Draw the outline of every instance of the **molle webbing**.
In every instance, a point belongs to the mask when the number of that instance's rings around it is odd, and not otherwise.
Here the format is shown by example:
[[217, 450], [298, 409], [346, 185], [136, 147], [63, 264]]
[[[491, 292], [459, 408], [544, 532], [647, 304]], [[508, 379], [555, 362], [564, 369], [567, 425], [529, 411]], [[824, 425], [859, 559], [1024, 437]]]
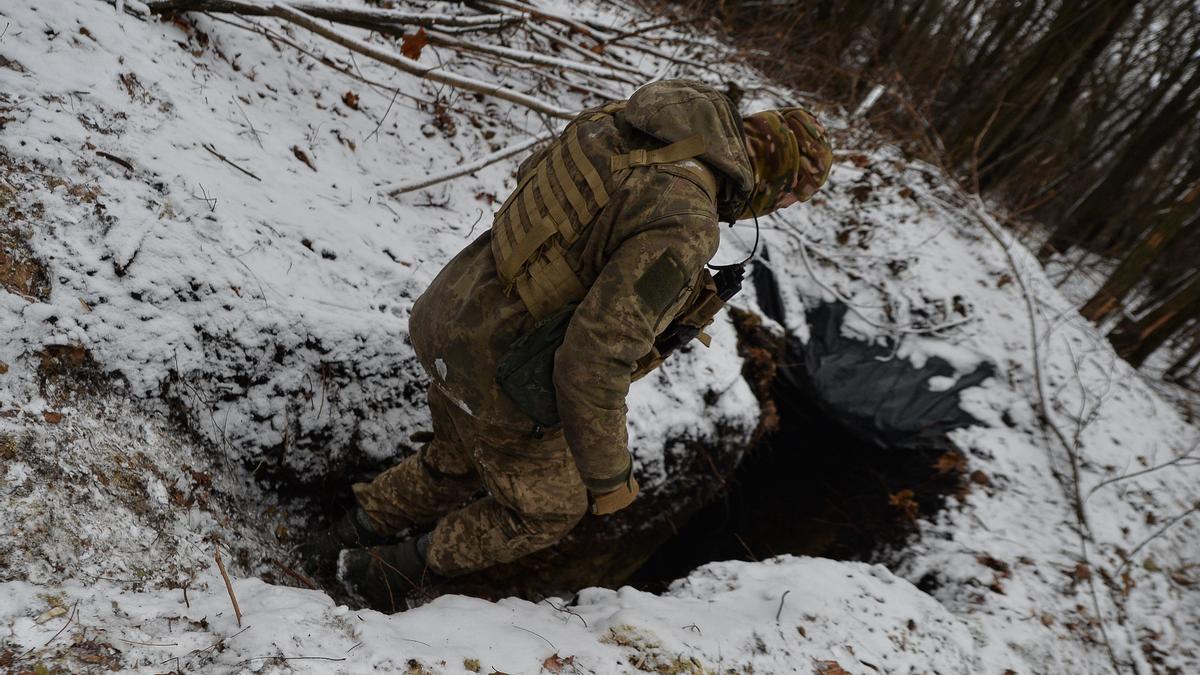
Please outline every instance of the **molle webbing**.
[[571, 125], [565, 133], [529, 171], [498, 213], [493, 225], [493, 251], [501, 279], [511, 287], [515, 287], [530, 312], [540, 319], [567, 303], [581, 300], [586, 291], [565, 257], [565, 252], [610, 199], [609, 187], [581, 146], [577, 125]]
[[[504, 203], [493, 221], [491, 246], [500, 278], [510, 289], [515, 288], [529, 311], [539, 320], [568, 304], [582, 300], [587, 290], [565, 253], [600, 213], [633, 167], [676, 162], [704, 153], [705, 143], [699, 134], [655, 150], [636, 150], [627, 154], [611, 155], [612, 149], [620, 146], [619, 133], [613, 123], [613, 114], [624, 107], [624, 102], [619, 102], [582, 115], [569, 125], [564, 133], [544, 153], [536, 165], [528, 168], [517, 187]], [[604, 157], [609, 161], [593, 162]]]

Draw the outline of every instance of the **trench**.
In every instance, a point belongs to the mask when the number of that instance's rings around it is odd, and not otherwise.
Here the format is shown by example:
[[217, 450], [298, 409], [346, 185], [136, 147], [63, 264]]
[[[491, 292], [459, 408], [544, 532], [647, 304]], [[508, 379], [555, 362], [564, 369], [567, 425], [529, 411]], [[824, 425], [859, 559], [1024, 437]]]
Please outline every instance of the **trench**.
[[[771, 337], [752, 316], [734, 311], [742, 356], [748, 362], [745, 374], [767, 414], [776, 414], [779, 423], [752, 444], [715, 499], [703, 506], [640, 567], [630, 582], [641, 589], [660, 592], [701, 564], [726, 560], [758, 560], [784, 554], [887, 563], [916, 537], [919, 520], [933, 518], [949, 501], [988, 481], [985, 474], [971, 471], [966, 457], [946, 436], [951, 430], [978, 423], [958, 406], [960, 393], [992, 376], [993, 367], [985, 362], [969, 373], [957, 373], [950, 364], [934, 356], [918, 367], [892, 356], [892, 345], [866, 343], [841, 335], [846, 308], [835, 303], [810, 308], [806, 318], [812, 335], [806, 343], [791, 335]], [[769, 268], [757, 266], [753, 278], [761, 313], [784, 325], [784, 304]], [[953, 384], [931, 387], [934, 377]]]
[[[769, 331], [756, 313], [731, 309], [745, 378], [760, 403], [762, 420], [750, 443], [716, 439], [692, 443], [683, 465], [672, 468], [669, 483], [642, 497], [615, 518], [586, 517], [561, 543], [519, 560], [447, 582], [432, 594], [457, 593], [495, 599], [514, 595], [536, 600], [551, 595], [569, 596], [584, 587], [629, 585], [658, 593], [699, 566], [712, 561], [757, 560], [788, 554], [886, 563], [916, 535], [917, 525], [987, 478], [971, 472], [966, 458], [947, 438], [948, 431], [977, 422], [959, 408], [959, 393], [992, 375], [988, 363], [965, 375], [934, 356], [918, 368], [904, 359], [890, 358], [892, 345], [866, 343], [840, 334], [846, 307], [821, 305], [808, 309], [809, 341]], [[292, 484], [285, 476], [264, 477], [281, 497], [311, 515], [315, 527], [350, 504], [348, 485], [386, 467], [346, 464], [305, 485]], [[765, 267], [755, 271], [761, 313], [784, 325], [783, 303]], [[342, 595], [336, 584], [323, 584], [335, 597]], [[951, 381], [950, 385], [930, 387], [934, 378]]]

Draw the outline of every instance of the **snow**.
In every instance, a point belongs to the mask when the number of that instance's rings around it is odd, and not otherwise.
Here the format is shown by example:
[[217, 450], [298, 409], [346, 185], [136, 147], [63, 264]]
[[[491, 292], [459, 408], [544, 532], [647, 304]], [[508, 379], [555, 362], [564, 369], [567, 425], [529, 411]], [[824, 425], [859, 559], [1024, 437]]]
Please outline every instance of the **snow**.
[[[968, 630], [938, 603], [880, 566], [784, 556], [764, 563], [714, 563], [701, 568], [660, 596], [631, 589], [585, 589], [570, 607], [554, 597], [537, 604], [514, 598], [495, 603], [462, 596], [444, 596], [418, 608], [392, 616], [334, 605], [324, 593], [269, 585], [257, 579], [238, 579], [234, 585], [243, 614], [241, 628], [235, 622], [220, 577], [212, 572], [196, 580], [186, 604], [181, 591], [165, 594], [129, 592], [108, 582], [63, 585], [56, 597], [46, 599], [43, 588], [22, 581], [0, 584], [9, 602], [0, 606], [0, 636], [18, 645], [47, 643], [70, 617], [91, 629], [91, 639], [117, 646], [127, 672], [160, 672], [168, 665], [182, 670], [259, 671], [288, 667], [306, 672], [491, 672], [530, 673], [553, 669], [556, 658], [571, 672], [653, 671], [699, 673], [738, 668], [761, 672], [797, 671], [824, 661], [837, 661], [849, 672], [962, 672], [970, 667], [973, 644]], [[39, 624], [19, 608], [44, 608], [48, 605], [69, 609], [62, 617]]]
[[[1195, 447], [1199, 433], [1082, 320], [1025, 249], [1005, 235], [1016, 270], [973, 208], [936, 170], [862, 134], [842, 111], [823, 110], [840, 144], [830, 185], [810, 203], [760, 220], [793, 333], [805, 340], [804, 308], [840, 297], [853, 303], [844, 329], [861, 339], [895, 341], [894, 359], [946, 358], [960, 374], [990, 360], [998, 375], [963, 394], [963, 407], [983, 423], [951, 435], [982, 479], [880, 565], [791, 557], [704, 565], [660, 596], [631, 589], [592, 589], [540, 603], [447, 596], [396, 616], [346, 609], [321, 592], [298, 588], [282, 563], [301, 519], [263, 487], [262, 474], [305, 480], [356, 463], [384, 465], [412, 450], [404, 439], [429, 425], [422, 404], [424, 379], [407, 342], [408, 308], [444, 262], [484, 227], [509, 188], [520, 155], [444, 184], [390, 198], [381, 192], [449, 170], [549, 131], [554, 123], [510, 104], [402, 76], [270, 19], [256, 20], [277, 42], [205, 16], [193, 24], [137, 18], [96, 0], [0, 7], [0, 150], [0, 174], [15, 196], [1, 206], [49, 271], [53, 292], [42, 302], [0, 291], [0, 504], [0, 657], [76, 670], [97, 662], [135, 671], [380, 672], [627, 672], [632, 670], [810, 672], [831, 660], [850, 672], [1102, 672], [1113, 670], [1105, 640], [1125, 671], [1200, 671], [1194, 463], [1163, 464]], [[633, 386], [628, 404], [631, 445], [647, 492], [669, 480], [668, 461], [681, 439], [750, 434], [759, 410], [741, 371], [732, 324], [722, 319], [712, 327], [713, 347], [696, 346]], [[576, 109], [600, 102], [560, 84], [534, 82], [530, 73], [427, 47], [419, 60]], [[711, 36], [680, 47], [683, 60], [724, 53], [718, 72], [691, 72], [642, 52], [622, 52], [643, 72], [740, 81], [753, 94], [746, 111], [782, 102]], [[47, 378], [42, 354], [48, 345], [85, 347], [99, 386], [79, 388]], [[621, 4], [557, 2], [546, 7], [611, 26], [651, 19]], [[1025, 285], [1031, 292], [1047, 415], [1071, 445], [1071, 453], [1042, 428]], [[742, 259], [754, 241], [750, 223], [724, 231], [718, 263]], [[211, 556], [222, 545], [245, 620], [240, 634]], [[1081, 537], [1072, 494], [1078, 484], [1088, 528]], [[283, 38], [327, 56], [334, 68], [299, 54]], [[456, 3], [431, 3], [421, 11], [460, 11]], [[756, 309], [750, 284], [735, 304]], [[206, 145], [260, 180], [216, 158]]]

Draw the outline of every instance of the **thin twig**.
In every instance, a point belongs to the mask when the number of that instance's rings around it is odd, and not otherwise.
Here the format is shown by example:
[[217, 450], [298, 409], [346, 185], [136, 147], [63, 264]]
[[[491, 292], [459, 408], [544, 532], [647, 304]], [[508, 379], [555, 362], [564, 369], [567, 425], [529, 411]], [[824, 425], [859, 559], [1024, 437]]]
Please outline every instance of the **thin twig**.
[[241, 628], [241, 611], [228, 574], [222, 559], [219, 541], [215, 546], [215, 552], [214, 557], [220, 573], [223, 579], [234, 609], [237, 625]]
[[790, 589], [784, 592], [781, 597], [778, 609], [776, 614], [775, 619], [778, 624], [782, 611], [786, 598], [791, 591]]
[[261, 182], [261, 178], [233, 162], [225, 156], [217, 151], [215, 149], [212, 145], [205, 143], [201, 145], [202, 147], [220, 160], [236, 169], [246, 175], [256, 180]]
[[638, 83], [629, 77], [606, 66], [593, 65], [507, 47], [468, 42], [438, 31], [430, 30], [427, 34], [431, 43], [459, 50], [488, 54], [512, 62], [572, 70], [596, 77], [601, 77], [630, 85]]
[[556, 605], [548, 598], [543, 598], [544, 601], [557, 611], [565, 613], [580, 619], [585, 628], [588, 627], [588, 623], [582, 616], [565, 605], [561, 606]]
[[1192, 457], [1193, 453], [1200, 447], [1200, 439], [1188, 451], [1172, 459], [1160, 464], [1141, 470], [1131, 473], [1118, 476], [1102, 481], [1090, 489], [1087, 494], [1088, 497], [1099, 489], [1107, 485], [1121, 481], [1134, 478], [1151, 473], [1170, 466], [1178, 464]]
[[261, 657], [253, 657], [239, 662], [239, 665], [248, 664], [255, 661], [264, 660], [277, 660], [281, 661], [304, 660], [317, 660], [337, 662], [346, 661], [346, 657], [305, 656], [263, 656]]
[[309, 578], [277, 560], [273, 562], [288, 576], [298, 581], [310, 589], [316, 590], [320, 587]]
[[1119, 578], [1121, 574], [1134, 558], [1139, 551], [1148, 544], [1159, 537], [1177, 523], [1192, 514], [1200, 510], [1200, 500], [1191, 506], [1192, 507], [1168, 520], [1161, 528], [1142, 541], [1127, 554], [1126, 558], [1116, 570], [1113, 576]]
[[263, 145], [257, 130], [242, 107], [237, 96], [231, 98], [238, 108], [246, 122], [258, 146], [263, 149]]
[[548, 644], [557, 654], [558, 650], [557, 647], [545, 637], [531, 630], [514, 624], [509, 624], [513, 627], [536, 636], [538, 637]]
[[[62, 627], [48, 640], [38, 648], [44, 648], [50, 644], [62, 634], [75, 618], [78, 610], [78, 600], [73, 605], [71, 611]], [[21, 658], [33, 652], [36, 648], [31, 647], [17, 658]]]
[[648, 74], [632, 66], [609, 60], [562, 37], [542, 26], [530, 22], [525, 25], [530, 32], [541, 36], [552, 42], [570, 50], [585, 58], [596, 62], [612, 69], [627, 72], [644, 80], [648, 78]]
[[738, 533], [734, 533], [734, 536], [754, 562], [758, 562], [759, 560], [752, 551], [746, 543]]
[[372, 132], [364, 140], [364, 144], [377, 135], [382, 125], [386, 119], [395, 103], [396, 99], [399, 95], [399, 90], [395, 90], [387, 108], [379, 120]]
[[694, 17], [685, 19], [669, 19], [658, 23], [654, 23], [618, 34], [602, 43], [602, 45], [606, 47], [612, 44], [625, 39], [638, 36], [654, 31], [679, 25], [685, 25], [702, 21], [708, 17]]
[[[200, 654], [214, 650], [220, 645], [228, 640], [235, 638], [248, 630], [252, 626], [248, 625], [232, 635], [221, 638], [204, 649], [196, 649], [192, 650], [183, 656], [191, 656]], [[161, 662], [160, 665], [170, 661], [182, 658], [177, 656], [175, 657], [170, 657]]]

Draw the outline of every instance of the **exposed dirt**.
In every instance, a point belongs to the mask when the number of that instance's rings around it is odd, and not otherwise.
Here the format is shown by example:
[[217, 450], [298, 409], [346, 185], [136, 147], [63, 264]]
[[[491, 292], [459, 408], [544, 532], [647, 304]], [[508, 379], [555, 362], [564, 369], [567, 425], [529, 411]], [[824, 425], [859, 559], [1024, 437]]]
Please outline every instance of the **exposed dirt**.
[[[21, 232], [13, 226], [0, 227], [0, 287], [9, 292], [20, 296], [30, 301], [44, 301], [49, 298], [50, 288], [49, 278], [44, 266], [38, 261]], [[5, 194], [6, 186], [0, 183], [0, 212], [5, 211]]]

